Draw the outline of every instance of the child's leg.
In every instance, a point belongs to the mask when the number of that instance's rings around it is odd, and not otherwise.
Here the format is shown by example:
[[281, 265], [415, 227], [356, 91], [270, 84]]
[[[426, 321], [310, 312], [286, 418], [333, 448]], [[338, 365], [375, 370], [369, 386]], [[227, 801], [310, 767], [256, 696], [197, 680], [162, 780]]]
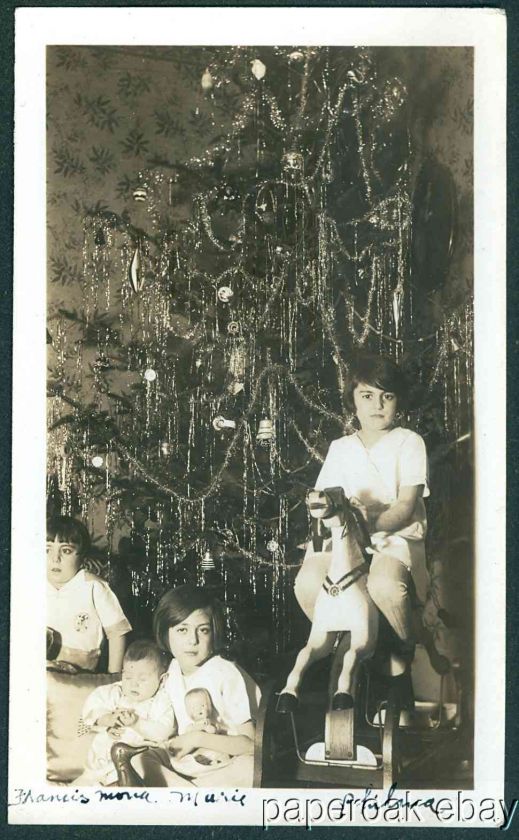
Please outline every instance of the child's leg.
[[376, 605], [384, 615], [399, 638], [411, 647], [414, 638], [413, 629], [413, 619], [409, 589], [411, 581], [411, 574], [407, 566], [399, 560], [383, 553], [376, 553], [373, 557], [367, 583], [368, 592]]

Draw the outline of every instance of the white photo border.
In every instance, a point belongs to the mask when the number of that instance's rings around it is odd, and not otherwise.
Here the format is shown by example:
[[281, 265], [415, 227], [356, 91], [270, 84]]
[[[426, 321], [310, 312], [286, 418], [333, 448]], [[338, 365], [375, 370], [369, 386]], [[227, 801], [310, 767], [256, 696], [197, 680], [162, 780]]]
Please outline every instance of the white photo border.
[[[11, 639], [10, 660], [9, 822], [21, 824], [95, 824], [262, 825], [264, 801], [269, 796], [332, 799], [336, 791], [247, 791], [246, 802], [224, 800], [202, 807], [189, 802], [173, 804], [167, 791], [153, 789], [153, 807], [145, 801], [99, 803], [48, 799], [63, 790], [45, 783], [45, 687], [44, 683], [45, 569], [42, 561], [45, 536], [45, 319], [46, 315], [45, 134], [46, 45], [145, 45], [294, 44], [394, 46], [470, 46], [475, 48], [474, 173], [475, 215], [474, 288], [475, 310], [475, 433], [476, 503], [474, 515], [476, 546], [476, 691], [474, 800], [504, 799], [505, 695], [505, 664], [506, 358], [506, 129], [506, 17], [496, 9], [412, 8], [209, 8], [199, 7], [141, 8], [63, 8], [19, 8], [16, 12], [15, 73], [15, 219], [13, 367]], [[432, 791], [429, 795], [455, 801], [456, 791]], [[422, 825], [439, 825], [433, 815], [425, 816]], [[22, 790], [35, 793], [24, 803], [19, 795]], [[479, 823], [450, 821], [449, 827]]]

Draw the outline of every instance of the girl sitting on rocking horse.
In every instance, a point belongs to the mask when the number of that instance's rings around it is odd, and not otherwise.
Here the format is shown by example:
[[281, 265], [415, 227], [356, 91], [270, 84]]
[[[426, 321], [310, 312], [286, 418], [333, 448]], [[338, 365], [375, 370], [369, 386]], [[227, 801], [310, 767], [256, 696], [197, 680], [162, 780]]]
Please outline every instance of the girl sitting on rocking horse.
[[[428, 584], [424, 543], [427, 525], [424, 500], [429, 494], [427, 453], [421, 435], [398, 425], [398, 414], [405, 406], [407, 388], [403, 373], [393, 361], [382, 356], [363, 354], [352, 366], [346, 401], [356, 416], [357, 431], [332, 442], [314, 489], [342, 488], [349, 503], [362, 513], [371, 536], [373, 552], [366, 585], [371, 600], [385, 617], [396, 634], [397, 640], [391, 661], [391, 676], [407, 682], [417, 640], [427, 647], [433, 666], [439, 673], [449, 670], [449, 662], [438, 653], [415, 608], [425, 602]], [[302, 609], [314, 624], [312, 632], [316, 638], [323, 612], [314, 610], [319, 592], [326, 582], [330, 567], [332, 540], [326, 540], [322, 552], [316, 553], [310, 543], [295, 583], [295, 595]], [[278, 704], [278, 711], [290, 711], [294, 706], [302, 676], [309, 664], [330, 652], [336, 637], [328, 623], [320, 629], [327, 631], [327, 641], [317, 649], [311, 644], [312, 633], [306, 650], [289, 677]], [[339, 680], [336, 708], [346, 708], [351, 685], [341, 685]], [[371, 632], [363, 650], [357, 652], [361, 659], [372, 655], [374, 646]], [[413, 601], [409, 594], [414, 588]]]

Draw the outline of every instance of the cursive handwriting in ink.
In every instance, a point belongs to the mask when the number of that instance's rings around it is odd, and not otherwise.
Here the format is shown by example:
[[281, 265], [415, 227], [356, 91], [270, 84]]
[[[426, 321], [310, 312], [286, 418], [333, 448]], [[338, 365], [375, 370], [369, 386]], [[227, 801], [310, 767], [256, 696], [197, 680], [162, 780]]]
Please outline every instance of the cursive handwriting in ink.
[[148, 790], [136, 791], [131, 792], [124, 790], [120, 790], [112, 791], [96, 789], [94, 793], [98, 798], [99, 802], [108, 801], [127, 801], [140, 800], [152, 805], [156, 800], [150, 800], [150, 794]]
[[15, 797], [15, 801], [8, 804], [12, 806], [55, 802], [62, 803], [67, 803], [76, 802], [80, 804], [87, 804], [91, 801], [85, 794], [77, 789], [73, 792], [45, 794], [41, 793], [35, 793], [31, 788], [27, 789], [21, 788], [14, 788]]
[[170, 790], [169, 794], [178, 802], [182, 803], [189, 803], [196, 807], [205, 804], [216, 804], [224, 802], [233, 803], [245, 807], [247, 794], [235, 789], [235, 793], [226, 792], [222, 791], [218, 793], [213, 791], [205, 793], [199, 791], [193, 792], [181, 790]]

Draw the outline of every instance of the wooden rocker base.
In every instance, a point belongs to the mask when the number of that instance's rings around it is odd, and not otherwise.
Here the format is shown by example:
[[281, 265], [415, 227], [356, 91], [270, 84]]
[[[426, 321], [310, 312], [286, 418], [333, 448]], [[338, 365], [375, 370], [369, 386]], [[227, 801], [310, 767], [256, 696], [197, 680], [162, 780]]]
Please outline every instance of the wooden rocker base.
[[343, 710], [331, 710], [327, 712], [325, 722], [325, 755], [326, 759], [335, 760], [353, 760], [355, 756], [354, 708]]

